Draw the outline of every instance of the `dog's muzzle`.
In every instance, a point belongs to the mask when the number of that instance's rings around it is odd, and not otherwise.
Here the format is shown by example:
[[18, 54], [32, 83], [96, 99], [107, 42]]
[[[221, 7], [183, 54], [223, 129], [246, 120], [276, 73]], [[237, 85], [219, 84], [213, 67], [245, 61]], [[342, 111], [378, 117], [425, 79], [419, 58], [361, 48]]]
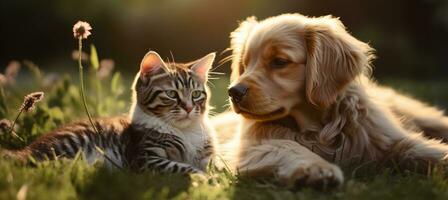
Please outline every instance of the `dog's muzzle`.
[[248, 91], [248, 87], [240, 83], [232, 87], [228, 90], [229, 95], [234, 103], [238, 103], [242, 101], [246, 95]]

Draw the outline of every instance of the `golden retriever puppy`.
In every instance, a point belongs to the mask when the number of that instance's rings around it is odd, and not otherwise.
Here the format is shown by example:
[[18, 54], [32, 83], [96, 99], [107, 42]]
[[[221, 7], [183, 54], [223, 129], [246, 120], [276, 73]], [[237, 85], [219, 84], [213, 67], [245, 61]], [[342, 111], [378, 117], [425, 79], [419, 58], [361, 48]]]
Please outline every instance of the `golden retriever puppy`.
[[[448, 146], [437, 140], [424, 137], [422, 133], [435, 137], [448, 139], [448, 118], [444, 116], [443, 112], [397, 93], [391, 89], [380, 87], [370, 79], [371, 61], [374, 57], [372, 47], [349, 34], [340, 20], [331, 16], [313, 18], [297, 14], [285, 14], [259, 21], [252, 17], [247, 19], [231, 34], [232, 66], [231, 85], [229, 89], [233, 110], [240, 115], [241, 119], [229, 114], [224, 117], [218, 116], [220, 122], [216, 127], [220, 135], [228, 135], [229, 125], [239, 122], [239, 130], [235, 139], [238, 145], [231, 160], [241, 175], [254, 176], [269, 176], [289, 187], [300, 185], [323, 187], [335, 186], [343, 183], [343, 174], [339, 167], [331, 162], [352, 159], [364, 161], [391, 161], [405, 167], [415, 164], [423, 166], [429, 163], [438, 163], [445, 160], [448, 150]], [[225, 123], [225, 118], [230, 121]]]

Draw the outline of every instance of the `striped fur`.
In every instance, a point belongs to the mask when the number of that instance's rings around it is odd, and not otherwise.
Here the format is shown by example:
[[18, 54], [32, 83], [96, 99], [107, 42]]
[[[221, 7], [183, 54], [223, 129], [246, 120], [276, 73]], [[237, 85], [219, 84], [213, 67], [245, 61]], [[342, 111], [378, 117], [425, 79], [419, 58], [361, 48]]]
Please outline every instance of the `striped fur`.
[[[131, 110], [131, 115], [132, 123], [142, 127], [146, 130], [150, 130], [147, 137], [153, 140], [156, 135], [161, 138], [171, 138], [171, 140], [179, 140], [184, 145], [178, 145], [175, 147], [183, 147], [175, 150], [170, 146], [166, 146], [168, 150], [163, 150], [157, 147], [136, 149], [134, 154], [138, 157], [136, 163], [137, 167], [144, 168], [161, 165], [167, 169], [165, 170], [172, 171], [179, 166], [181, 162], [187, 163], [200, 170], [205, 170], [208, 162], [213, 151], [214, 141], [214, 132], [208, 121], [208, 88], [206, 87], [207, 73], [201, 73], [202, 68], [210, 69], [215, 54], [210, 54], [199, 60], [193, 63], [185, 64], [173, 63], [165, 64], [156, 53], [155, 57], [158, 61], [151, 60], [150, 73], [145, 73], [145, 59], [143, 60], [140, 72], [136, 77], [133, 85], [134, 91], [134, 101]], [[144, 145], [157, 143], [156, 140]], [[174, 96], [168, 92], [175, 92]], [[172, 156], [174, 152], [177, 156]], [[147, 141], [143, 139], [140, 141]], [[154, 150], [158, 152], [151, 152]], [[188, 171], [191, 169], [184, 169]]]
[[[170, 64], [170, 70], [174, 70], [169, 72], [162, 71], [152, 77], [149, 78], [145, 81], [138, 77], [137, 76], [135, 87], [138, 104], [145, 112], [152, 114], [160, 118], [174, 118], [183, 113], [182, 107], [189, 106], [194, 106], [192, 111], [195, 116], [203, 114], [206, 110], [207, 101], [207, 94], [205, 86], [193, 72], [187, 68], [187, 65], [177, 64]], [[195, 98], [191, 97], [192, 92], [200, 92], [200, 98]], [[175, 97], [170, 97], [165, 91], [174, 91], [176, 95]]]
[[38, 161], [43, 160], [55, 160], [61, 158], [74, 158], [78, 152], [83, 152], [83, 154], [90, 164], [99, 159], [103, 160], [104, 157], [98, 149], [102, 150], [111, 160], [105, 160], [108, 165], [117, 164], [121, 167], [124, 165], [123, 155], [126, 149], [123, 135], [128, 132], [131, 126], [130, 121], [127, 117], [117, 117], [113, 118], [109, 118], [95, 119], [94, 123], [98, 129], [102, 131], [98, 135], [88, 121], [81, 121], [70, 124], [45, 135], [39, 138], [23, 149], [19, 151], [14, 152], [14, 156], [22, 160], [26, 160], [30, 157]]
[[[178, 173], [203, 173], [213, 153], [214, 142], [213, 131], [209, 126], [207, 114], [208, 94], [206, 84], [206, 74], [201, 74], [197, 65], [204, 62], [200, 60], [190, 64], [179, 64], [173, 63], [169, 65], [163, 66], [166, 70], [152, 71], [148, 75], [141, 66], [141, 71], [137, 74], [133, 87], [133, 102], [129, 117], [120, 117], [97, 119], [93, 121], [100, 132], [96, 133], [92, 126], [86, 121], [75, 122], [45, 135], [38, 139], [22, 150], [14, 152], [5, 152], [8, 156], [26, 160], [31, 156], [36, 160], [52, 160], [62, 158], [74, 158], [80, 151], [90, 164], [98, 160], [103, 160], [107, 166], [112, 166], [130, 169], [137, 172], [149, 170]], [[205, 58], [214, 60], [214, 55]]]

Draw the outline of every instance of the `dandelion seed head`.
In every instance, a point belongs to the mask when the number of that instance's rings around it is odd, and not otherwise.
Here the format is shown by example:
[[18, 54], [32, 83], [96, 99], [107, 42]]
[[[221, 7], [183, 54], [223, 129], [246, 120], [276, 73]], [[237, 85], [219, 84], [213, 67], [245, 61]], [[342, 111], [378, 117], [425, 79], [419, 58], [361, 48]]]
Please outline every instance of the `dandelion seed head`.
[[34, 92], [29, 94], [24, 97], [24, 100], [20, 109], [21, 111], [28, 112], [33, 111], [35, 107], [35, 104], [43, 99], [44, 95], [44, 93], [42, 92]]
[[81, 21], [78, 21], [73, 27], [73, 34], [76, 39], [87, 39], [88, 36], [91, 35], [90, 29], [91, 31], [92, 29], [92, 28], [89, 23]]

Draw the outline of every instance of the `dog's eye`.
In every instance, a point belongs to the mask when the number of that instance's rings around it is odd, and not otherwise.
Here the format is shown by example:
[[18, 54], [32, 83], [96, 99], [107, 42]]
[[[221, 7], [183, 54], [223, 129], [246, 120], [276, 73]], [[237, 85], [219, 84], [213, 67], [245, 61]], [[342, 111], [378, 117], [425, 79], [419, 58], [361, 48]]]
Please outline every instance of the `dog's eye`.
[[284, 67], [290, 63], [291, 61], [281, 58], [275, 58], [271, 61], [270, 65], [271, 67], [276, 68], [280, 68]]

